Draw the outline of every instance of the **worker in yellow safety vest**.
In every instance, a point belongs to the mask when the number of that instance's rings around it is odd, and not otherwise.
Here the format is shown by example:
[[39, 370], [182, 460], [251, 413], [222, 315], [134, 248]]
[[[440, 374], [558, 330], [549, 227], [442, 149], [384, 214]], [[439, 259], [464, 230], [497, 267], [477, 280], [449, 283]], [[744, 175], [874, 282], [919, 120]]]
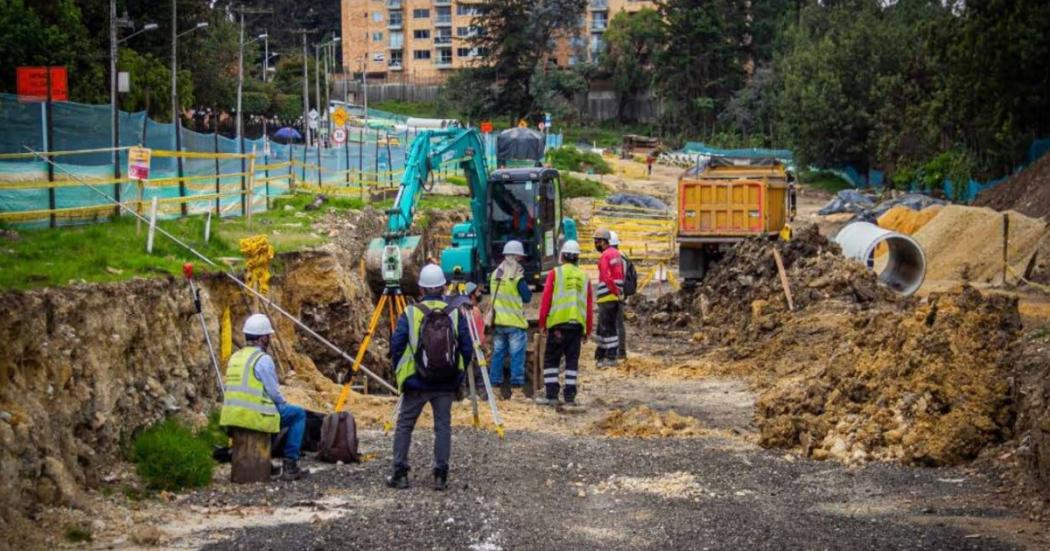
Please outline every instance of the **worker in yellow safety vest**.
[[297, 480], [306, 475], [306, 471], [300, 468], [298, 461], [305, 428], [305, 410], [301, 407], [289, 404], [280, 392], [274, 361], [267, 352], [274, 329], [268, 317], [262, 314], [253, 314], [246, 319], [243, 329], [246, 345], [231, 356], [227, 365], [224, 384], [224, 401], [220, 416], [220, 425], [224, 427], [237, 427], [276, 435], [283, 427], [288, 429], [283, 450], [283, 465], [281, 479], [286, 480]]
[[420, 302], [409, 306], [399, 318], [390, 342], [391, 360], [395, 362], [394, 369], [398, 389], [402, 394], [393, 443], [393, 473], [385, 479], [388, 486], [399, 489], [407, 488], [409, 467], [408, 459], [414, 427], [425, 405], [429, 402], [434, 420], [434, 462], [433, 466], [434, 490], [446, 490], [451, 448], [451, 408], [458, 388], [462, 383], [465, 366], [469, 366], [473, 357], [473, 346], [465, 314], [441, 298], [447, 281], [440, 266], [429, 264], [421, 270], [418, 283], [423, 296]]
[[583, 339], [589, 337], [593, 324], [593, 308], [591, 286], [588, 276], [578, 265], [580, 246], [576, 240], [567, 240], [560, 251], [562, 264], [548, 273], [540, 303], [539, 322], [540, 331], [547, 338], [543, 361], [544, 370], [545, 396], [539, 396], [534, 400], [541, 405], [557, 405], [559, 390], [559, 366], [563, 357], [565, 361], [565, 383], [563, 396], [566, 404], [575, 404], [577, 387], [579, 357]]
[[531, 291], [525, 279], [524, 269], [520, 262], [526, 255], [521, 241], [512, 240], [507, 242], [503, 249], [503, 260], [490, 276], [489, 289], [492, 296], [491, 309], [493, 350], [490, 371], [490, 380], [494, 388], [502, 385], [504, 377], [504, 360], [509, 350], [510, 368], [510, 382], [512, 389], [521, 389], [525, 382], [525, 362], [528, 324], [524, 312], [524, 304], [529, 303], [532, 296]]

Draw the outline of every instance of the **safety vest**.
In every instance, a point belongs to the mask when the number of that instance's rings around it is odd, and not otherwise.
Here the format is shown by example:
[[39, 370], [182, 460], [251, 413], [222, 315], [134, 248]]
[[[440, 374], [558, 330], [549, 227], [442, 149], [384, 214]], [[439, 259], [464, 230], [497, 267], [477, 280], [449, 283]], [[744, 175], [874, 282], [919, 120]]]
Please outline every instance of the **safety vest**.
[[585, 326], [587, 313], [587, 277], [584, 271], [576, 265], [569, 263], [565, 263], [554, 269], [554, 288], [550, 308], [546, 320], [546, 327], [551, 328], [557, 325], [572, 322]]
[[[420, 334], [424, 315], [423, 311], [414, 305], [409, 305], [404, 312], [409, 325], [409, 343], [396, 364], [395, 371], [396, 381], [399, 392], [402, 391], [403, 383], [409, 378], [416, 373], [416, 365], [415, 352], [419, 347]], [[447, 303], [440, 300], [427, 300], [420, 302], [432, 310], [446, 307]], [[458, 340], [458, 333], [459, 313], [458, 309], [452, 309], [450, 313], [454, 331]], [[464, 370], [462, 356], [457, 356], [457, 364], [460, 371]]]
[[265, 353], [257, 347], [249, 346], [239, 350], [229, 358], [224, 383], [225, 390], [224, 401], [220, 416], [220, 425], [238, 427], [265, 433], [278, 433], [280, 428], [280, 416], [274, 403], [266, 393], [262, 382], [254, 373], [255, 366]]
[[498, 278], [498, 269], [490, 278], [490, 288], [494, 294], [493, 299], [493, 305], [495, 316], [493, 324], [497, 326], [527, 329], [528, 325], [523, 312], [523, 301], [518, 291], [518, 283], [524, 278], [520, 275], [512, 278]]

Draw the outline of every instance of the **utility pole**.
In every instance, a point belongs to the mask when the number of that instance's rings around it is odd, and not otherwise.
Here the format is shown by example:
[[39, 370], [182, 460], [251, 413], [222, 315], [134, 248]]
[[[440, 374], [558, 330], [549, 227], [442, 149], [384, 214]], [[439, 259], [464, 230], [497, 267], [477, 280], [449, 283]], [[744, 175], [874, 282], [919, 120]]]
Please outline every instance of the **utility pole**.
[[[181, 152], [181, 134], [180, 130], [181, 120], [179, 113], [177, 87], [177, 41], [178, 35], [177, 0], [171, 0], [172, 8], [171, 37], [172, 37], [171, 80], [172, 120], [174, 135], [175, 152]], [[186, 195], [183, 160], [179, 155], [176, 159], [177, 165], [177, 176], [179, 180], [179, 194], [182, 198]], [[186, 216], [188, 212], [188, 206], [186, 202], [180, 202], [180, 211], [182, 216]]]
[[[320, 78], [320, 70], [321, 72], [319, 53], [319, 45], [314, 45], [315, 57], [315, 69], [314, 73], [315, 77], [315, 103], [319, 116], [326, 112], [322, 110], [321, 101]], [[320, 147], [320, 123], [318, 126], [318, 135], [315, 139], [317, 140], [317, 146]]]
[[239, 153], [244, 154], [243, 131], [242, 102], [243, 86], [244, 29], [244, 11], [241, 10], [240, 15], [238, 69], [238, 75], [236, 107], [236, 132], [239, 145]]
[[315, 31], [308, 29], [298, 29], [292, 32], [302, 34], [302, 52], [303, 74], [303, 89], [302, 93], [303, 103], [303, 108], [302, 117], [305, 142], [305, 146], [310, 146], [312, 133], [309, 127], [309, 87], [308, 58], [307, 35]]
[[[110, 28], [110, 73], [111, 127], [113, 175], [115, 180], [121, 177], [119, 146], [119, 124], [117, 102], [117, 70], [118, 41], [116, 0], [110, 0], [109, 18]], [[121, 188], [118, 181], [114, 186], [114, 199], [119, 205]], [[118, 204], [114, 212], [114, 216], [119, 218], [121, 210]]]

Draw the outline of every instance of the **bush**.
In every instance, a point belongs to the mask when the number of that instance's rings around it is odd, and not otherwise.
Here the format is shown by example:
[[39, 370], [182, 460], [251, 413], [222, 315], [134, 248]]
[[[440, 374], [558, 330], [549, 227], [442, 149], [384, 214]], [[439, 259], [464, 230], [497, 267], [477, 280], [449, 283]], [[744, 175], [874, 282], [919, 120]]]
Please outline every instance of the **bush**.
[[184, 425], [173, 419], [169, 419], [146, 430], [134, 440], [132, 456], [138, 474], [151, 490], [164, 490], [173, 491], [185, 488], [203, 487], [210, 483], [214, 467], [209, 444]]
[[598, 153], [580, 151], [574, 147], [568, 146], [564, 146], [552, 150], [547, 153], [548, 160], [553, 167], [559, 170], [566, 170], [576, 172], [587, 172], [592, 169], [594, 173], [601, 174], [611, 174], [612, 170], [606, 161]]
[[568, 174], [561, 174], [561, 194], [563, 198], [588, 197], [593, 197], [597, 198], [606, 196], [608, 192], [604, 185], [596, 181], [575, 177]]

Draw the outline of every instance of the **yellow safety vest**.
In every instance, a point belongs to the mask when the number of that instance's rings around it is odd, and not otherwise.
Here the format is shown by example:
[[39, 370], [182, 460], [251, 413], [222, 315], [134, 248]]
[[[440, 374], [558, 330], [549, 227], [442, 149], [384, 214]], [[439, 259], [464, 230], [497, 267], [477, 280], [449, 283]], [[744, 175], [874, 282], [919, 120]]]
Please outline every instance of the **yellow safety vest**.
[[265, 433], [278, 433], [280, 428], [280, 417], [275, 404], [265, 392], [263, 382], [254, 374], [254, 367], [265, 353], [260, 348], [248, 346], [239, 350], [230, 357], [227, 367], [224, 384], [225, 390], [224, 401], [220, 416], [220, 425], [238, 427]]
[[546, 320], [546, 327], [550, 328], [564, 323], [573, 322], [585, 327], [587, 312], [587, 277], [584, 271], [576, 265], [569, 263], [565, 263], [554, 269], [554, 288], [550, 308]]
[[[409, 324], [409, 344], [397, 362], [395, 372], [397, 387], [399, 392], [403, 390], [403, 384], [407, 379], [416, 373], [415, 351], [419, 349], [419, 339], [424, 316], [423, 311], [414, 305], [409, 305], [404, 312]], [[438, 299], [420, 302], [432, 310], [443, 308], [448, 304]], [[458, 340], [458, 331], [459, 313], [458, 309], [452, 309], [450, 315], [453, 325], [453, 330]], [[457, 356], [457, 364], [460, 371], [464, 370], [462, 356]]]
[[521, 275], [511, 278], [498, 278], [498, 269], [490, 278], [490, 289], [494, 293], [493, 300], [493, 306], [495, 315], [493, 323], [496, 326], [527, 329], [528, 324], [523, 311], [523, 300], [518, 291], [518, 283], [523, 279]]

